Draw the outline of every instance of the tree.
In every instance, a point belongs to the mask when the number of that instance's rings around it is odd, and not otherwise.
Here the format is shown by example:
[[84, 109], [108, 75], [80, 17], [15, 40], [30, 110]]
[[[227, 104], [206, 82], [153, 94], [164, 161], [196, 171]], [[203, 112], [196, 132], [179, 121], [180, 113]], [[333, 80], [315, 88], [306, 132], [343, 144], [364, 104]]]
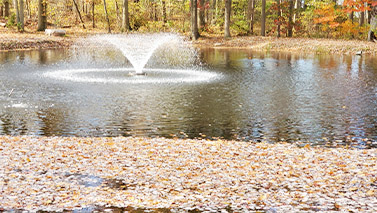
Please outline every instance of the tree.
[[191, 30], [192, 38], [193, 40], [197, 40], [200, 36], [198, 29], [198, 19], [197, 2], [198, 4], [197, 0], [190, 0], [191, 19]]
[[261, 36], [265, 36], [265, 32], [266, 16], [265, 10], [266, 8], [266, 0], [262, 0], [261, 16]]
[[255, 4], [255, 0], [248, 0], [248, 32], [249, 34], [253, 34], [254, 30], [254, 20]]
[[13, 4], [15, 11], [16, 18], [16, 22], [19, 23], [20, 18], [19, 13], [19, 7], [18, 0], [13, 0]]
[[118, 2], [119, 1], [115, 0], [115, 7], [117, 19], [118, 21], [120, 18], [120, 14], [119, 9]]
[[19, 0], [19, 26], [21, 31], [24, 31], [24, 0]]
[[44, 0], [38, 0], [38, 31], [44, 31], [47, 27], [47, 2]]
[[13, 2], [15, 10], [16, 15], [16, 19], [17, 25], [19, 28], [19, 30], [24, 31], [24, 1], [22, 0], [14, 0]]
[[199, 0], [199, 25], [202, 30], [205, 26], [205, 1], [203, 0]]
[[4, 15], [5, 17], [9, 17], [9, 0], [5, 0], [3, 1], [4, 7]]
[[226, 38], [231, 37], [230, 30], [230, 22], [231, 10], [232, 0], [225, 0], [225, 14], [224, 31], [224, 35]]
[[74, 0], [73, 1], [73, 2], [75, 6], [76, 10], [78, 14], [84, 30], [85, 29], [86, 29], [84, 22], [82, 18], [81, 13], [79, 9], [76, 1]]
[[[370, 0], [344, 0], [343, 4], [344, 8], [344, 12], [349, 14], [349, 20], [350, 20], [352, 24], [354, 20], [354, 13], [356, 12], [360, 13], [359, 26], [362, 26], [364, 23], [364, 12], [370, 10], [371, 14], [371, 18], [373, 18], [373, 7], [377, 5], [377, 3], [375, 0], [374, 2]], [[372, 21], [370, 22], [371, 26], [372, 28], [373, 26]], [[369, 41], [369, 36], [370, 32], [368, 34], [368, 39]]]
[[277, 12], [277, 21], [276, 19], [277, 25], [277, 35], [278, 39], [280, 37], [281, 25], [281, 7], [280, 0], [276, 0]]
[[301, 2], [302, 4], [301, 0], [295, 0], [295, 6], [294, 6], [295, 8], [295, 12], [293, 17], [293, 21], [296, 25], [296, 21], [298, 17], [299, 13], [301, 9]]
[[110, 22], [107, 10], [106, 1], [107, 0], [103, 0], [103, 2], [105, 14], [106, 19], [108, 28], [108, 33], [112, 33], [111, 32]]
[[95, 28], [95, 0], [92, 0], [92, 27]]
[[28, 19], [31, 19], [31, 13], [30, 4], [30, 0], [25, 0], [26, 4], [26, 10]]
[[123, 4], [122, 19], [122, 31], [128, 31], [130, 29], [129, 18], [128, 1], [129, 0], [123, 0]]
[[377, 2], [375, 2], [371, 5], [372, 7], [370, 11], [371, 17], [370, 25], [370, 29], [368, 33], [368, 41], [374, 41], [376, 40], [376, 36], [375, 32], [377, 29]]
[[361, 11], [360, 14], [359, 25], [362, 26], [364, 25], [365, 17], [365, 10]]
[[289, 0], [289, 10], [288, 25], [288, 32], [287, 36], [290, 37], [294, 36], [293, 35], [293, 13], [294, 5], [293, 0]]
[[209, 23], [211, 24], [215, 24], [216, 20], [217, 10], [217, 0], [212, 0], [212, 4], [210, 4], [210, 19]]
[[167, 22], [167, 15], [166, 8], [166, 4], [165, 0], [162, 0], [162, 9], [163, 19], [163, 23], [166, 24]]

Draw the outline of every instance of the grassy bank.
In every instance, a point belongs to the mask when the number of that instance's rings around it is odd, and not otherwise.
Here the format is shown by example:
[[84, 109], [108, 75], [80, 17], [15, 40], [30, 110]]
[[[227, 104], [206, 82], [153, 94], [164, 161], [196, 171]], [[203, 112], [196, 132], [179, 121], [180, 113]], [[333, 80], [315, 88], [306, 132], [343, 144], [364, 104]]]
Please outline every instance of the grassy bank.
[[305, 211], [377, 211], [377, 152], [373, 149], [365, 150], [338, 148], [331, 149], [325, 148], [299, 147], [294, 144], [280, 143], [276, 144], [227, 141], [215, 141], [170, 139], [126, 138], [122, 137], [112, 138], [38, 137], [22, 137], [0, 136], [0, 209], [48, 210], [53, 211], [80, 209], [90, 206], [107, 206], [145, 208], [170, 208], [212, 210], [230, 208], [243, 211], [256, 209], [275, 210], [280, 212]]

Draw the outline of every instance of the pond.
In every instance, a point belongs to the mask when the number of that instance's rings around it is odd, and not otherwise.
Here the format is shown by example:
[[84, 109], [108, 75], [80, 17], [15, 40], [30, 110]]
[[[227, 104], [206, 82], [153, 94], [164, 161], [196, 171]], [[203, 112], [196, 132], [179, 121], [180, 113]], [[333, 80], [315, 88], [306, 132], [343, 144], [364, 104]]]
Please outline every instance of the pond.
[[[134, 76], [132, 81], [127, 73], [131, 66], [125, 57], [118, 51], [82, 53], [78, 50], [50, 50], [0, 53], [0, 134], [5, 135], [82, 136], [127, 136], [207, 138], [212, 139], [219, 138], [249, 141], [300, 141], [323, 146], [350, 145], [360, 147], [377, 147], [377, 58], [368, 56], [315, 55], [299, 55], [288, 53], [268, 53], [227, 49], [201, 49], [192, 67], [188, 70], [186, 65], [160, 63], [158, 51], [146, 65], [147, 76]], [[180, 74], [178, 70], [187, 70]]]

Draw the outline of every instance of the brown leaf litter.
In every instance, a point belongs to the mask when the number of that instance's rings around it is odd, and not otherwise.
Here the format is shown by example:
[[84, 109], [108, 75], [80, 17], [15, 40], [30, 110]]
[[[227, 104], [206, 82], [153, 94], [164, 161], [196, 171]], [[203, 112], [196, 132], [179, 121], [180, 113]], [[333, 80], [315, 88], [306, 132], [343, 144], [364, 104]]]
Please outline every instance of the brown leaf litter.
[[[195, 209], [213, 211], [230, 208], [241, 211], [252, 211], [257, 209], [274, 210], [281, 212], [304, 211], [377, 211], [377, 153], [375, 149], [360, 149], [299, 147], [295, 144], [281, 143], [274, 144], [264, 143], [252, 143], [220, 140], [214, 141], [182, 139], [146, 138], [123, 138], [30, 137], [26, 136], [19, 137], [0, 136], [0, 202], [0, 209], [11, 210], [19, 209], [57, 211], [79, 209], [92, 206], [106, 206], [144, 208]], [[116, 180], [118, 184], [109, 184], [110, 180]]]

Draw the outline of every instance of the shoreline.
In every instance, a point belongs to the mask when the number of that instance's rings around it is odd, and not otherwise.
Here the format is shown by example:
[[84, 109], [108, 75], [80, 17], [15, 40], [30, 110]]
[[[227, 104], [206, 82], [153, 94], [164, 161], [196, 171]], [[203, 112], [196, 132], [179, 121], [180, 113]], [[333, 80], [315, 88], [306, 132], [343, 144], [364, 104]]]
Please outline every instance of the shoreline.
[[[219, 36], [209, 36], [207, 37], [201, 37], [196, 41], [190, 41], [194, 47], [199, 48], [228, 49], [242, 49], [258, 51], [273, 52], [286, 52], [303, 53], [326, 54], [355, 54], [359, 51], [363, 51], [363, 54], [372, 55], [377, 55], [377, 43], [355, 40], [314, 39], [308, 38], [280, 38], [272, 37], [250, 36], [240, 36], [227, 39]], [[31, 50], [42, 50], [49, 49], [68, 48], [74, 44], [77, 40], [91, 35], [102, 34], [102, 32], [94, 33], [86, 33], [82, 32], [72, 33], [68, 31], [66, 36], [62, 37], [54, 36], [46, 36], [43, 32], [35, 33], [18, 33], [4, 32], [0, 34], [0, 52]]]
[[295, 144], [281, 143], [274, 144], [264, 143], [250, 143], [224, 140], [210, 141], [204, 140], [126, 137], [103, 138], [10, 136], [0, 136], [0, 179], [0, 210], [24, 209], [30, 211], [42, 210], [51, 211], [73, 210], [102, 206], [156, 209], [163, 208], [188, 210], [192, 209], [207, 210], [219, 210], [229, 208], [242, 211], [265, 210], [273, 210], [278, 212], [317, 211], [377, 211], [377, 154], [375, 149], [363, 150], [357, 149], [309, 147], [299, 147]]
[[316, 54], [355, 54], [359, 51], [363, 51], [363, 54], [373, 55], [377, 55], [377, 43], [357, 40], [343, 40], [308, 38], [279, 38], [273, 37], [251, 36], [241, 36], [227, 39], [221, 37], [208, 37], [200, 38], [192, 43], [196, 46], [203, 48], [228, 49], [245, 49], [258, 51], [275, 52], [309, 53]]

